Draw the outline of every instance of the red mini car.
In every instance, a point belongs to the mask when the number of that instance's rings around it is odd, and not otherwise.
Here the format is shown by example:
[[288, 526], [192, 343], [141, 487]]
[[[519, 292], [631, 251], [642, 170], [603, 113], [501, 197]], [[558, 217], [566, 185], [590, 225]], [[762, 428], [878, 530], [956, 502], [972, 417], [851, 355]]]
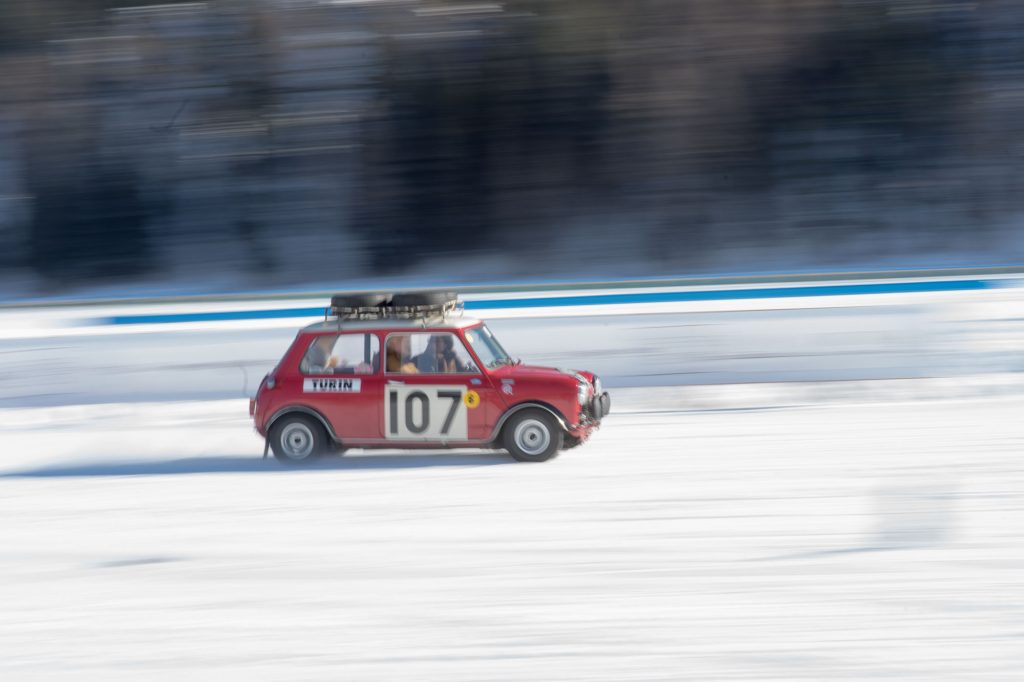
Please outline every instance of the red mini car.
[[453, 293], [419, 292], [390, 295], [340, 295], [333, 298], [324, 321], [302, 329], [276, 368], [265, 377], [249, 407], [256, 429], [279, 460], [304, 463], [330, 451], [341, 452], [348, 448], [503, 448], [519, 461], [544, 461], [587, 440], [610, 409], [610, 397], [593, 373], [524, 365], [512, 359], [482, 322], [464, 317]]

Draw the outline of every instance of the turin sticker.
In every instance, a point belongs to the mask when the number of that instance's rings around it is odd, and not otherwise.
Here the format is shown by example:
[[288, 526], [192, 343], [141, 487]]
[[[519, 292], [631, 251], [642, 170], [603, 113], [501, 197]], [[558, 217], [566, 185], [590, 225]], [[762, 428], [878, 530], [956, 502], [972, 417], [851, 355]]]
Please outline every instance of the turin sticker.
[[305, 378], [303, 384], [303, 392], [310, 393], [359, 393], [361, 390], [361, 379], [355, 378]]

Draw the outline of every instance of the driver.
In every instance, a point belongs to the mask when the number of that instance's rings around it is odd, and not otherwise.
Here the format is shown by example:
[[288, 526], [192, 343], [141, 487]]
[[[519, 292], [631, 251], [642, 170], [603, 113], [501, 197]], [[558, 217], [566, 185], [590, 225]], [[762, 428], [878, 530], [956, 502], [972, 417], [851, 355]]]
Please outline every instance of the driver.
[[423, 352], [418, 355], [414, 358], [415, 365], [420, 372], [433, 373], [440, 371], [437, 360], [438, 336], [434, 335], [429, 338], [426, 347]]
[[437, 371], [448, 373], [466, 372], [466, 364], [456, 355], [454, 348], [454, 338], [449, 334], [435, 336], [437, 365]]
[[466, 371], [465, 365], [457, 356], [454, 350], [454, 338], [449, 334], [437, 334], [431, 336], [423, 353], [417, 356], [414, 361], [418, 370], [425, 373], [454, 373]]

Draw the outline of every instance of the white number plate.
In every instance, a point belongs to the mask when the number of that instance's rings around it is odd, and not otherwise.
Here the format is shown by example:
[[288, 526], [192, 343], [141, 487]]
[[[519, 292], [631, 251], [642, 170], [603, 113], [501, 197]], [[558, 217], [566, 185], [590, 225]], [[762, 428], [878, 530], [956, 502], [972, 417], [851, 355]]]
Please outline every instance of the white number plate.
[[467, 410], [464, 400], [466, 386], [438, 386], [388, 385], [385, 389], [385, 434], [388, 439], [405, 440], [467, 440]]

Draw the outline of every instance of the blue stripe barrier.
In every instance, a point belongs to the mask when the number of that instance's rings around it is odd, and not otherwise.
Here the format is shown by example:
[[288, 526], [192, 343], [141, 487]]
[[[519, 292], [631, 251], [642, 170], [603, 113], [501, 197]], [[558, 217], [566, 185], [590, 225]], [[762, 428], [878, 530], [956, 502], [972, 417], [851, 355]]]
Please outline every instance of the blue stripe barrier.
[[119, 325], [160, 324], [194, 322], [236, 321], [247, 320], [276, 319], [307, 317], [324, 317], [325, 307], [316, 308], [303, 308], [239, 311], [227, 311], [163, 314], [129, 315], [114, 316], [106, 318], [95, 318], [89, 322], [95, 325]]
[[[838, 285], [658, 292], [618, 293], [496, 299], [482, 299], [465, 301], [466, 310], [489, 310], [657, 303], [740, 300], [879, 294], [968, 291], [998, 287], [997, 281], [973, 279]], [[261, 310], [125, 315], [91, 319], [89, 325], [127, 325], [233, 321], [315, 317], [324, 316], [324, 307]]]
[[915, 282], [823, 286], [717, 290], [676, 292], [660, 292], [563, 296], [548, 298], [528, 298], [487, 301], [466, 301], [466, 309], [486, 309], [548, 307], [565, 307], [595, 305], [711, 301], [783, 298], [900, 293], [960, 291], [988, 289], [992, 283], [982, 280], [961, 280], [957, 281]]

